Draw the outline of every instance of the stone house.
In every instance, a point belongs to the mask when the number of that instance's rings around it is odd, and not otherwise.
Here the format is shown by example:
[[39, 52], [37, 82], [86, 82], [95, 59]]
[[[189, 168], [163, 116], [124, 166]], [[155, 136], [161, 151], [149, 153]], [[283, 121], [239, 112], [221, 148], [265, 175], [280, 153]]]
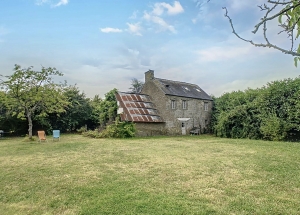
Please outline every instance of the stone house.
[[121, 120], [131, 121], [136, 123], [137, 135], [142, 136], [167, 134], [176, 135], [180, 134], [184, 135], [188, 134], [192, 131], [198, 131], [202, 133], [206, 132], [210, 123], [212, 106], [212, 98], [203, 90], [198, 85], [182, 82], [163, 79], [154, 77], [154, 70], [150, 70], [145, 73], [145, 82], [141, 91], [141, 93], [130, 93], [118, 92], [116, 96], [119, 108], [118, 113], [120, 114]]

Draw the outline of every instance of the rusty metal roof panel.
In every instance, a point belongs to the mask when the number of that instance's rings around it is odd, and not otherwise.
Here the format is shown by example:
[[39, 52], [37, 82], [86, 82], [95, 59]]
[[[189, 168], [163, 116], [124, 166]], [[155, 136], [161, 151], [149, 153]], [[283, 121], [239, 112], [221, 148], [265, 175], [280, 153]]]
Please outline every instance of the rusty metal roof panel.
[[119, 96], [121, 97], [123, 101], [132, 101], [139, 102], [137, 101], [142, 102], [151, 102], [151, 100], [149, 96], [145, 94], [129, 93], [122, 92], [118, 92]]
[[121, 120], [137, 122], [163, 122], [163, 120], [159, 115], [158, 111], [155, 108], [155, 106], [151, 101], [149, 96], [145, 94], [131, 93], [118, 92], [116, 95], [117, 100], [121, 115]]

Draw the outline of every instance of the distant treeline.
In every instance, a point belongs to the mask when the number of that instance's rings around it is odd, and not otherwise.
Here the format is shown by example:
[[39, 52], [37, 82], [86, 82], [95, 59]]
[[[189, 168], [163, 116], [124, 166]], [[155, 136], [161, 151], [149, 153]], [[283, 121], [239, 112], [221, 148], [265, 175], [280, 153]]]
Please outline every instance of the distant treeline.
[[[118, 89], [114, 89], [105, 94], [105, 98], [103, 99], [96, 95], [93, 99], [87, 98], [85, 94], [79, 90], [76, 86], [69, 86], [63, 89], [63, 98], [65, 98], [67, 104], [62, 113], [58, 113], [40, 114], [41, 110], [37, 110], [33, 119], [33, 134], [36, 135], [36, 130], [44, 130], [51, 135], [53, 129], [58, 129], [62, 132], [75, 132], [79, 130], [81, 132], [87, 129], [93, 129], [103, 127], [113, 122], [117, 114], [117, 103], [115, 97], [115, 93]], [[8, 94], [4, 91], [0, 91], [0, 130], [7, 132], [3, 136], [10, 136], [8, 135], [16, 136], [28, 134], [28, 123], [26, 117], [18, 117], [18, 112], [14, 112], [6, 107], [5, 102], [8, 98]]]
[[214, 98], [214, 106], [212, 120], [212, 130], [216, 136], [222, 137], [235, 138], [266, 139], [265, 140], [299, 140], [300, 120], [300, 77], [293, 79], [287, 79], [268, 83], [266, 86], [256, 89], [250, 89], [243, 91], [237, 91], [223, 94], [220, 98]]

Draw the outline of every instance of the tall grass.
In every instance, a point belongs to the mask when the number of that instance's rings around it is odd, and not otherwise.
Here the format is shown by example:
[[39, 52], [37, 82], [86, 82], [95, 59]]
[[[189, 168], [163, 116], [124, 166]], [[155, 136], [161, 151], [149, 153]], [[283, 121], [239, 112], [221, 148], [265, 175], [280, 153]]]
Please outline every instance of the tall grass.
[[23, 142], [20, 138], [0, 139], [0, 214], [300, 214], [300, 143], [221, 139], [208, 136], [168, 137], [121, 139], [91, 139], [76, 135], [61, 136], [61, 141], [55, 142], [49, 141], [45, 143], [31, 142]]

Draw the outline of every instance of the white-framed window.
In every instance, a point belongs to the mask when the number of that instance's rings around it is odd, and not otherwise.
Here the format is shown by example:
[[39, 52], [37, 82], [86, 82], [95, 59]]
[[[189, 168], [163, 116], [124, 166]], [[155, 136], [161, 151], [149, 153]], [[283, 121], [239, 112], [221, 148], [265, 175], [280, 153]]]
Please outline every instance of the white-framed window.
[[182, 109], [187, 109], [187, 101], [186, 100], [182, 100]]
[[171, 100], [171, 109], [176, 109], [176, 101], [175, 100]]
[[208, 111], [208, 102], [204, 102], [204, 111]]

